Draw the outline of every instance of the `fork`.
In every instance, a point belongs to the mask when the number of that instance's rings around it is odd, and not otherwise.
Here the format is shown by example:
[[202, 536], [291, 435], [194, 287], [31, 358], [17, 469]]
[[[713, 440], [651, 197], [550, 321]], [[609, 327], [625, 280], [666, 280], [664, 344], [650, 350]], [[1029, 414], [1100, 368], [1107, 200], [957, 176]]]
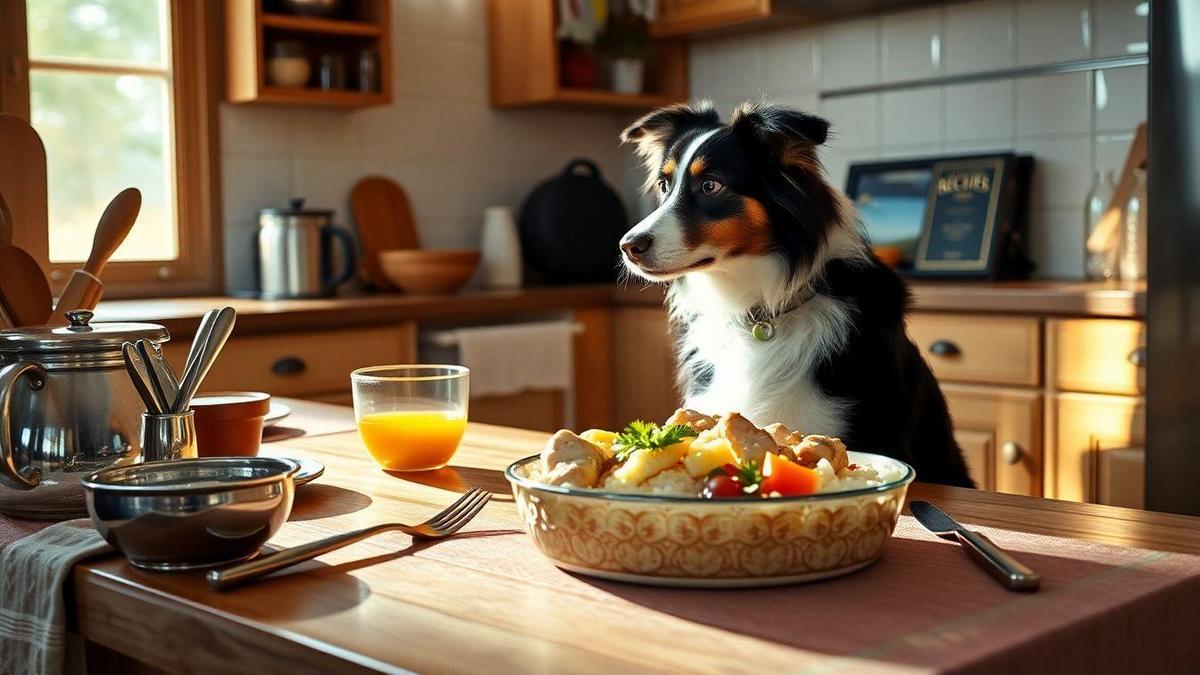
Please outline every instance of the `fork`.
[[397, 523], [385, 523], [329, 537], [306, 544], [282, 550], [271, 555], [223, 569], [208, 572], [207, 579], [210, 585], [219, 590], [224, 590], [245, 582], [316, 557], [386, 531], [400, 531], [420, 539], [438, 539], [451, 536], [476, 516], [491, 498], [491, 493], [476, 487], [466, 493], [448, 507], [424, 522], [414, 526]]

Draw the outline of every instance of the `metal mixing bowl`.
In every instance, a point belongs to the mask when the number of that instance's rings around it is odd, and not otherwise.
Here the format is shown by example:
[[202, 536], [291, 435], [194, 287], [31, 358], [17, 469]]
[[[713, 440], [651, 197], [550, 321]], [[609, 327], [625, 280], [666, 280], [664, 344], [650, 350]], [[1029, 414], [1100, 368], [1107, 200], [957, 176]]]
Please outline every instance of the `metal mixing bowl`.
[[165, 571], [199, 569], [252, 558], [288, 517], [293, 503], [294, 485], [291, 475], [300, 468], [293, 460], [265, 457], [223, 457], [152, 462], [106, 469], [89, 474], [82, 480], [89, 515], [101, 535], [138, 567]]

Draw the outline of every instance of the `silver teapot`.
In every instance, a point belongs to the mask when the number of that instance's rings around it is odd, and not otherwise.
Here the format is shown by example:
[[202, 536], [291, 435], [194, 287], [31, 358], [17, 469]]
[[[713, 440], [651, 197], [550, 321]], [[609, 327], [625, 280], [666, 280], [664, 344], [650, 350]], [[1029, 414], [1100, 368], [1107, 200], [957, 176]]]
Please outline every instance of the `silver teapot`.
[[124, 366], [122, 343], [143, 338], [159, 345], [170, 338], [164, 327], [145, 323], [90, 323], [93, 313], [85, 310], [68, 311], [68, 327], [35, 327], [0, 331], [0, 513], [22, 518], [63, 519], [87, 515], [81, 478], [90, 472], [111, 466], [135, 463], [140, 460], [139, 436], [143, 404]]

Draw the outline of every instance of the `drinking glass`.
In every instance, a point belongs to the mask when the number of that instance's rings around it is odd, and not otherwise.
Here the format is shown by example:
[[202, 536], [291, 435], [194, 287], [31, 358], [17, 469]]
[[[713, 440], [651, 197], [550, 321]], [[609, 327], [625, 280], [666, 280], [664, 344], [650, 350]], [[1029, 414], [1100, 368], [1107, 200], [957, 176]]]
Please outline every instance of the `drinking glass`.
[[361, 439], [374, 460], [385, 469], [399, 471], [420, 471], [440, 468], [446, 465], [456, 450], [466, 428], [469, 390], [469, 369], [455, 365], [390, 365], [358, 369], [351, 374], [354, 412]]

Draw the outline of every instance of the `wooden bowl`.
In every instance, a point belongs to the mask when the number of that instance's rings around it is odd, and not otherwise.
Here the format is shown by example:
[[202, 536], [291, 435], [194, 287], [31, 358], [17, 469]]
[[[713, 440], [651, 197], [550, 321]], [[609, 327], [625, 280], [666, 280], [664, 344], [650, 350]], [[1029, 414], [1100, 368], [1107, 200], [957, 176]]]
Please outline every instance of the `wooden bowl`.
[[449, 294], [460, 290], [471, 278], [479, 264], [481, 253], [475, 250], [439, 250], [397, 249], [379, 251], [379, 261], [384, 275], [391, 283], [404, 292], [415, 294]]

